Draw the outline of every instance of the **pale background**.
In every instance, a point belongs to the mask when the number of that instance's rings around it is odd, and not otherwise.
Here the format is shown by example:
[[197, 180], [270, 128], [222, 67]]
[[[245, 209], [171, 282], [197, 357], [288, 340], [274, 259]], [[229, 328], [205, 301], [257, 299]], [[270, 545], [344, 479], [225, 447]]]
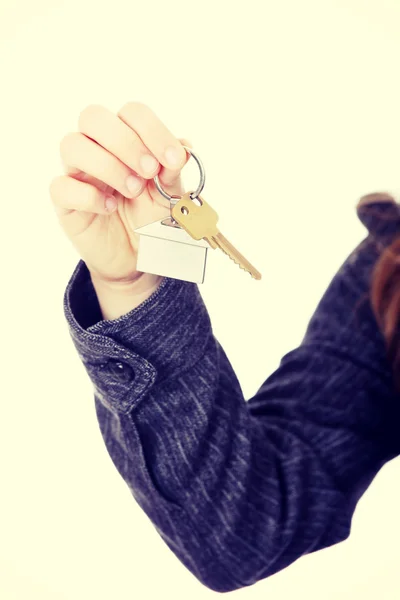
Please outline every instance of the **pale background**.
[[[167, 547], [137, 504], [111, 462], [100, 434], [94, 410], [92, 386], [69, 337], [62, 309], [63, 292], [79, 258], [58, 225], [47, 190], [51, 179], [62, 172], [58, 145], [65, 134], [76, 129], [79, 112], [89, 103], [99, 103], [116, 112], [129, 99], [147, 103], [178, 137], [189, 137], [206, 166], [207, 180], [203, 195], [219, 212], [221, 229], [264, 275], [257, 283], [221, 253], [213, 253], [202, 289], [216, 335], [227, 351], [248, 399], [279, 363], [281, 356], [299, 344], [314, 308], [341, 263], [366, 234], [354, 211], [360, 195], [379, 190], [399, 190], [399, 115], [400, 3], [396, 0], [211, 1], [102, 2], [3, 0], [0, 10], [0, 150], [2, 162], [1, 211], [1, 307], [2, 373], [0, 433], [1, 470], [0, 557], [0, 597], [5, 600], [124, 600], [150, 597], [182, 599], [211, 597], [216, 594], [201, 585]], [[309, 600], [398, 599], [400, 595], [399, 548], [400, 461], [395, 459], [382, 470], [356, 508], [350, 540], [300, 560], [283, 572], [237, 593], [237, 597]], [[187, 187], [197, 184], [198, 170], [193, 160], [183, 172]]]

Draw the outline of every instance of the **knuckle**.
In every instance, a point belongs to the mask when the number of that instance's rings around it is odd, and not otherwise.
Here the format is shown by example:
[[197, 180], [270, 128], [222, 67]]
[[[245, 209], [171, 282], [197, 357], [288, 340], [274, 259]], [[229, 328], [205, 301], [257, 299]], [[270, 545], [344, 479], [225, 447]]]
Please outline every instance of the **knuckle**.
[[96, 118], [103, 109], [102, 105], [94, 104], [90, 104], [83, 109], [80, 113], [78, 119], [78, 125], [79, 129], [84, 129]]
[[49, 185], [49, 191], [50, 197], [53, 203], [56, 203], [56, 199], [57, 197], [60, 184], [61, 176], [57, 176], [52, 179]]
[[66, 157], [69, 155], [71, 148], [75, 142], [76, 142], [77, 138], [80, 134], [75, 132], [70, 132], [63, 137], [60, 143], [60, 153], [62, 157]]
[[184, 146], [186, 146], [192, 149], [193, 147], [193, 145], [191, 141], [185, 138], [178, 138], [178, 141]]
[[135, 114], [146, 115], [151, 114], [151, 109], [145, 104], [141, 102], [137, 101], [130, 101], [125, 103], [122, 108], [118, 112], [119, 116], [129, 115], [131, 116]]
[[84, 195], [83, 196], [83, 203], [84, 207], [86, 207], [90, 209], [95, 209], [98, 205], [100, 200], [101, 194], [97, 188], [95, 186], [91, 185], [87, 185], [86, 191]]
[[127, 155], [131, 160], [127, 166], [133, 169], [137, 169], [139, 157], [145, 152], [149, 152], [146, 147], [142, 140], [132, 134], [126, 141], [126, 147], [123, 149], [126, 151]]

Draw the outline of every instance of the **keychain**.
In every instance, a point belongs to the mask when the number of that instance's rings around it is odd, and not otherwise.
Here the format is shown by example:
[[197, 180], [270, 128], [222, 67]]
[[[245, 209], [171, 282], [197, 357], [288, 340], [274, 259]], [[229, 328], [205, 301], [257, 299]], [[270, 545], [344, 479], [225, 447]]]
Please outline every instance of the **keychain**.
[[[135, 233], [140, 235], [136, 270], [143, 272], [198, 283], [204, 282], [207, 253], [210, 244], [203, 240], [195, 240], [173, 219], [171, 214], [168, 218], [157, 221], [136, 229]], [[196, 197], [202, 190], [205, 183], [205, 173], [204, 168], [200, 160], [189, 147], [184, 146], [185, 150], [191, 154], [199, 165], [200, 173], [200, 183], [195, 193]], [[175, 195], [171, 196], [164, 191], [159, 182], [158, 176], [155, 176], [154, 181], [159, 192], [170, 202], [171, 212], [174, 205], [181, 197]]]
[[204, 283], [208, 247], [215, 249], [219, 248], [237, 264], [255, 279], [261, 279], [261, 275], [249, 262], [217, 229], [218, 215], [212, 208], [200, 195], [205, 183], [205, 172], [201, 161], [191, 148], [184, 146], [185, 150], [191, 154], [198, 164], [200, 171], [200, 182], [197, 190], [187, 192], [182, 196], [175, 195], [171, 196], [164, 191], [160, 185], [158, 176], [154, 177], [155, 184], [160, 193], [170, 201], [171, 217], [146, 225], [135, 230], [140, 236], [137, 263], [137, 270], [143, 272], [199, 283]]

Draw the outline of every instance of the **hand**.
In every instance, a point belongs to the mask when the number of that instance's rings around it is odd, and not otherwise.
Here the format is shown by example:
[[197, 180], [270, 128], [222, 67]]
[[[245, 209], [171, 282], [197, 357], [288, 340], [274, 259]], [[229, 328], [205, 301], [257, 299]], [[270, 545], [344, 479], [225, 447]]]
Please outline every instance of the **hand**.
[[[80, 131], [67, 134], [60, 143], [60, 152], [66, 175], [55, 177], [50, 184], [50, 195], [61, 226], [86, 264], [93, 278], [101, 282], [121, 284], [131, 284], [142, 274], [136, 270], [138, 235], [134, 233], [134, 229], [170, 215], [169, 202], [157, 190], [153, 178], [157, 173], [163, 189], [170, 194], [183, 194], [180, 172], [190, 157], [182, 145], [191, 146], [187, 140], [176, 139], [150, 108], [140, 102], [128, 102], [116, 115], [100, 105], [90, 105], [81, 112], [78, 126]], [[111, 213], [106, 206], [106, 198], [114, 199], [116, 206]], [[175, 159], [166, 152], [169, 148], [175, 151]]]

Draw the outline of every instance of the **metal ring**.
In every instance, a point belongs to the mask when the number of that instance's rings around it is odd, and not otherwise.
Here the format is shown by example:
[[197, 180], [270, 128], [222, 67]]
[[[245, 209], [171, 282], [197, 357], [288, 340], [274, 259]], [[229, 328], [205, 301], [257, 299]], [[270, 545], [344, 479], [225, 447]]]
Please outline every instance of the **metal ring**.
[[[204, 167], [200, 159], [194, 151], [190, 147], [183, 146], [186, 151], [194, 158], [197, 163], [199, 167], [200, 173], [200, 182], [198, 188], [190, 196], [193, 201], [199, 196], [203, 189], [205, 184], [205, 172]], [[154, 178], [155, 184], [158, 190], [163, 197], [170, 201], [173, 200], [173, 196], [171, 196], [164, 191], [161, 186], [159, 181], [158, 174]]]

